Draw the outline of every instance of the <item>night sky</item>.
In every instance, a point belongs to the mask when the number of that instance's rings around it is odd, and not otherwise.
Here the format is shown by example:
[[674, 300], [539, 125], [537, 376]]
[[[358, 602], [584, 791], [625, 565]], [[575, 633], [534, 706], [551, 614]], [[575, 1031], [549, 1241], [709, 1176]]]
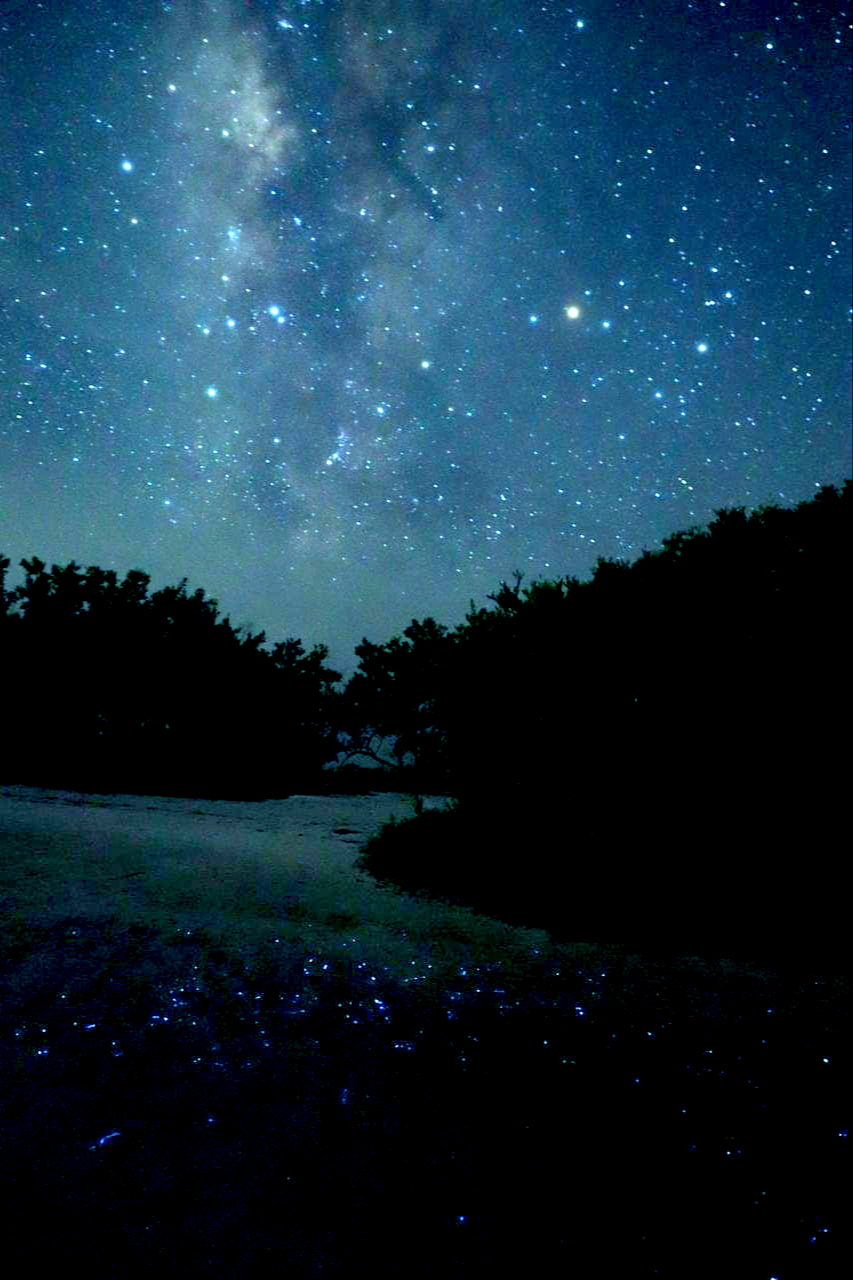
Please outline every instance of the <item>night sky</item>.
[[850, 474], [850, 20], [845, 4], [593, 0], [580, 6], [524, 0], [273, 0], [200, 2], [0, 0], [0, 554], [151, 573], [153, 589], [184, 578], [217, 599], [234, 624], [329, 644], [334, 665], [350, 671], [362, 635], [381, 642], [428, 613], [451, 626], [510, 575], [587, 577], [599, 555], [632, 559], [674, 530], [707, 522], [719, 506], [797, 503]]

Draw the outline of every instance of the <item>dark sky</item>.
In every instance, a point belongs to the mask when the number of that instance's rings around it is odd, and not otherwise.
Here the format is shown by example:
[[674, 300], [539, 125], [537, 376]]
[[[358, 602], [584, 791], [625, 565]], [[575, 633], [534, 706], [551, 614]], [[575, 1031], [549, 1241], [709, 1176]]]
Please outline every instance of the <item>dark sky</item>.
[[590, 0], [589, 4], [415, 0], [147, 1], [0, 0], [0, 553], [151, 573], [153, 589], [184, 577], [216, 598], [233, 623], [328, 644], [338, 667], [353, 668], [352, 646], [364, 635], [380, 642], [427, 613], [452, 625], [518, 567], [527, 577], [587, 575], [600, 555], [632, 559], [673, 530], [707, 522], [720, 505], [794, 504], [850, 474], [850, 10], [845, 4]]

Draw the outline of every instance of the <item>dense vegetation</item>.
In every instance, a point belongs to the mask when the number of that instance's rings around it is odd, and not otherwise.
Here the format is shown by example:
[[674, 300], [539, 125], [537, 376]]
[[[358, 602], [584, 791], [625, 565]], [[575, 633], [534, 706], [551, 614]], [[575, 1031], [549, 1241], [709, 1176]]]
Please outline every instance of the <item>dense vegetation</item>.
[[411, 823], [385, 829], [366, 851], [363, 864], [375, 875], [406, 887], [474, 903], [496, 915], [571, 930], [578, 912], [625, 937], [635, 928], [737, 936], [746, 928], [780, 935], [806, 916], [826, 934], [837, 910], [839, 832], [845, 828], [848, 610], [844, 603], [853, 487], [848, 480], [840, 491], [828, 486], [795, 509], [721, 510], [709, 528], [676, 533], [631, 565], [601, 559], [590, 580], [502, 584], [488, 608], [472, 608], [464, 624], [451, 632], [426, 619], [381, 647], [365, 642], [347, 695], [377, 734], [395, 732], [397, 750], [441, 777], [456, 803], [451, 813], [425, 812]]
[[[298, 639], [275, 643], [220, 619], [216, 602], [183, 583], [150, 594], [147, 574], [132, 570], [121, 582], [109, 571], [24, 560], [24, 583], [4, 589], [8, 560], [0, 559], [0, 651], [6, 674], [1, 771], [6, 780], [99, 789], [158, 790], [187, 794], [265, 796], [321, 785], [323, 765], [373, 758], [398, 790], [453, 796], [453, 807], [386, 830], [367, 850], [364, 864], [377, 876], [525, 920], [565, 919], [565, 901], [591, 901], [618, 883], [624, 905], [671, 899], [680, 884], [680, 916], [731, 921], [758, 908], [776, 920], [801, 890], [796, 867], [829, 857], [844, 817], [848, 612], [844, 604], [853, 485], [840, 488], [826, 487], [794, 509], [720, 510], [708, 528], [677, 532], [633, 563], [600, 559], [591, 578], [505, 583], [453, 630], [427, 617], [381, 645], [365, 640], [356, 649], [359, 667], [346, 685], [327, 665], [324, 645], [306, 652]], [[792, 850], [802, 861], [782, 865]]]
[[331, 715], [331, 690], [341, 677], [325, 665], [327, 650], [321, 645], [306, 653], [300, 641], [289, 638], [268, 648], [265, 635], [233, 627], [201, 589], [188, 593], [186, 580], [149, 595], [149, 576], [133, 569], [120, 582], [115, 573], [92, 566], [84, 571], [75, 563], [49, 570], [36, 557], [22, 562], [26, 580], [13, 591], [3, 589], [9, 559], [0, 558], [0, 652], [8, 680], [4, 696], [2, 773], [8, 781], [102, 790], [158, 791], [181, 794], [260, 796], [285, 793], [294, 776], [313, 773], [338, 754], [337, 736]]
[[812, 749], [827, 745], [820, 732], [839, 705], [847, 627], [844, 592], [853, 487], [848, 481], [840, 492], [829, 486], [793, 510], [765, 507], [748, 516], [743, 509], [721, 510], [709, 528], [676, 533], [632, 564], [602, 559], [587, 583], [571, 578], [501, 586], [485, 609], [472, 606], [465, 622], [452, 631], [427, 618], [381, 646], [364, 641], [356, 650], [361, 665], [346, 690], [354, 740], [366, 746], [394, 736], [394, 754], [444, 777], [453, 795], [484, 798], [499, 789], [506, 802], [526, 803], [532, 782], [548, 781], [574, 797], [605, 783], [608, 794], [627, 786], [653, 755], [656, 771], [687, 786], [710, 765], [754, 764], [757, 743], [800, 771]]

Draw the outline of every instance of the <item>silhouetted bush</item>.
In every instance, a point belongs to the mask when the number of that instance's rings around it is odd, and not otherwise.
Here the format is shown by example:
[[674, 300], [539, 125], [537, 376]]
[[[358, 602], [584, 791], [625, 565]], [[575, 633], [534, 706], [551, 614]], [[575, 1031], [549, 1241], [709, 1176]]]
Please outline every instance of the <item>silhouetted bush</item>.
[[846, 574], [853, 486], [847, 480], [840, 492], [830, 486], [794, 509], [721, 510], [708, 528], [676, 533], [632, 564], [600, 560], [591, 578], [505, 584], [451, 633], [427, 618], [384, 645], [359, 646], [360, 667], [343, 696], [365, 742], [388, 740], [415, 765], [426, 761], [460, 805], [435, 837], [437, 820], [429, 814], [369, 848], [365, 864], [375, 873], [408, 885], [416, 870], [420, 888], [445, 896], [448, 886], [478, 907], [510, 866], [543, 924], [585, 895], [590, 912], [606, 901], [663, 922], [780, 929], [791, 912], [824, 920], [834, 908], [835, 831], [844, 820], [845, 752], [839, 741], [848, 724]]
[[847, 629], [844, 589], [852, 489], [849, 480], [839, 492], [830, 486], [791, 511], [767, 506], [747, 516], [742, 509], [719, 512], [707, 530], [693, 529], [667, 537], [660, 552], [645, 552], [633, 565], [601, 559], [588, 583], [569, 578], [521, 586], [521, 574], [490, 597], [493, 607], [472, 609], [453, 632], [427, 618], [380, 646], [365, 640], [356, 650], [360, 666], [346, 687], [343, 702], [350, 747], [368, 747], [379, 755], [426, 765], [445, 777], [452, 793], [527, 797], [531, 786], [550, 780], [582, 807], [587, 788], [611, 795], [624, 784], [641, 794], [650, 774], [691, 791], [704, 788], [708, 772], [772, 763], [782, 773], [807, 769], [812, 752], [832, 745], [825, 729], [840, 698]]
[[[35, 557], [23, 563], [25, 582], [0, 596], [0, 656], [7, 679], [3, 710], [2, 773], [7, 781], [114, 791], [163, 792], [171, 794], [259, 796], [287, 793], [294, 777], [314, 774], [338, 754], [333, 707], [339, 674], [326, 667], [327, 649], [319, 645], [306, 654], [300, 641], [292, 638], [267, 648], [265, 635], [233, 627], [201, 589], [188, 594], [186, 580], [148, 595], [149, 576], [134, 569], [124, 579], [94, 566], [84, 571], [75, 563], [50, 568]], [[0, 587], [10, 562], [1, 559]]]
[[763, 858], [783, 840], [808, 845], [818, 824], [835, 825], [840, 820], [844, 778], [839, 736], [846, 726], [847, 556], [852, 485], [828, 487], [794, 509], [721, 510], [707, 528], [676, 532], [632, 564], [600, 559], [591, 578], [505, 583], [453, 630], [427, 617], [381, 645], [365, 640], [355, 649], [360, 665], [342, 690], [322, 644], [306, 653], [299, 639], [267, 646], [265, 635], [233, 627], [201, 589], [189, 594], [186, 580], [149, 595], [149, 576], [135, 569], [121, 581], [110, 571], [23, 560], [25, 581], [6, 591], [7, 560], [0, 559], [0, 657], [6, 677], [1, 770], [8, 781], [107, 789], [252, 796], [353, 787], [352, 773], [326, 779], [330, 762], [372, 759], [379, 767], [365, 773], [364, 788], [451, 795], [483, 819], [497, 814], [504, 844], [539, 816], [531, 866], [550, 866], [581, 846], [605, 854], [643, 842], [660, 863], [715, 859], [732, 847], [749, 848], [756, 877]]

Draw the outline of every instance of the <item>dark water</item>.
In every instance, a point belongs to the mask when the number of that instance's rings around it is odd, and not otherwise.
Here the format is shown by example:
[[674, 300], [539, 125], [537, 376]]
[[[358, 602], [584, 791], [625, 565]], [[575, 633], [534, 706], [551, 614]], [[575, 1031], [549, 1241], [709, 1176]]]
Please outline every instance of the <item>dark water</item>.
[[846, 1248], [850, 1102], [847, 985], [805, 967], [800, 978], [732, 964], [617, 957], [595, 964], [532, 953], [524, 973], [476, 963], [439, 982], [417, 955], [401, 972], [271, 949], [248, 964], [227, 956], [199, 934], [169, 943], [141, 929], [111, 935], [92, 923], [68, 921], [6, 960], [0, 1056], [3, 1084], [3, 1207], [10, 1217], [3, 1250], [13, 1274], [71, 1265], [89, 1276], [170, 1275], [225, 1277], [561, 1275], [576, 1277], [811, 1277], [839, 1275]]

